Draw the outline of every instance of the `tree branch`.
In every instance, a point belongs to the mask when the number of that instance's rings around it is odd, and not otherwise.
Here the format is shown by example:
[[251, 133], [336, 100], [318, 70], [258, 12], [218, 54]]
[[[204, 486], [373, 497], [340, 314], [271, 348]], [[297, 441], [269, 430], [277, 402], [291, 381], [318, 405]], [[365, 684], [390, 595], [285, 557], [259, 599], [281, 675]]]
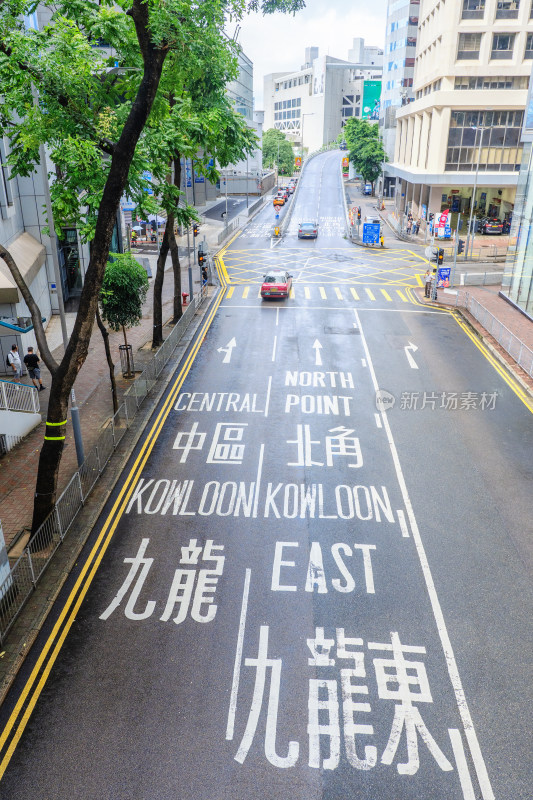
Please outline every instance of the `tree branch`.
[[[79, 113], [68, 96], [64, 95], [56, 90], [48, 84], [44, 75], [37, 69], [26, 62], [16, 59], [16, 63], [20, 70], [26, 72], [32, 76], [37, 83], [41, 86], [45, 93], [51, 96], [57, 101], [59, 105], [68, 110], [72, 114], [75, 121], [84, 127], [96, 142], [97, 147], [105, 153], [112, 156], [116, 145], [110, 140], [105, 137], [99, 138], [96, 133], [95, 129]], [[8, 47], [5, 43], [0, 40], [0, 53], [4, 53], [10, 59], [13, 55], [12, 48]]]
[[43, 326], [41, 312], [21, 274], [19, 269], [15, 261], [7, 249], [0, 245], [0, 256], [5, 262], [11, 273], [15, 282], [27, 305], [30, 312], [36, 337], [38, 347], [44, 362], [52, 375], [57, 369], [57, 363], [50, 353]]

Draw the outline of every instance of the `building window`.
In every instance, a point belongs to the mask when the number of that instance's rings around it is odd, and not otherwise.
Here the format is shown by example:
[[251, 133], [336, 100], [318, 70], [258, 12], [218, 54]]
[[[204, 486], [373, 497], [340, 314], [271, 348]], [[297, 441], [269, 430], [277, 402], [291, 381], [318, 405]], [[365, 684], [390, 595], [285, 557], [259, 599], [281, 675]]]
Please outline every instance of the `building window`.
[[530, 18], [533, 18], [533, 0], [532, 1], [532, 2], [530, 10]]
[[516, 76], [512, 77], [506, 76], [504, 77], [462, 76], [455, 78], [454, 88], [457, 90], [490, 90], [503, 89], [528, 90], [529, 80], [527, 76]]
[[513, 56], [513, 50], [515, 37], [515, 33], [494, 33], [493, 38], [491, 57], [492, 59], [507, 60], [511, 60]]
[[524, 58], [529, 60], [533, 59], [533, 33], [527, 33], [526, 44]]
[[354, 111], [353, 107], [343, 107], [341, 111], [343, 119], [344, 118], [352, 117], [354, 115], [353, 112]]
[[462, 19], [482, 19], [485, 11], [485, 0], [463, 0]]
[[[523, 119], [523, 111], [452, 111], [449, 132], [446, 161], [446, 171], [473, 171], [476, 167], [479, 153], [479, 170], [496, 172], [501, 171], [518, 171], [521, 159], [520, 135]], [[480, 140], [482, 145], [479, 152]]]
[[343, 105], [353, 105], [354, 99], [354, 95], [345, 95], [347, 96], [343, 96]]
[[479, 57], [482, 35], [481, 33], [460, 33], [458, 45], [457, 60], [478, 60]]
[[[11, 207], [14, 203], [13, 196], [9, 174], [9, 168], [7, 164], [7, 160], [5, 147], [3, 139], [0, 137], [0, 178], [2, 186], [2, 193], [5, 198], [5, 204]], [[0, 201], [3, 205], [3, 199], [0, 194]]]
[[519, 0], [498, 0], [497, 5], [496, 15], [496, 19], [514, 19], [518, 18], [519, 6]]

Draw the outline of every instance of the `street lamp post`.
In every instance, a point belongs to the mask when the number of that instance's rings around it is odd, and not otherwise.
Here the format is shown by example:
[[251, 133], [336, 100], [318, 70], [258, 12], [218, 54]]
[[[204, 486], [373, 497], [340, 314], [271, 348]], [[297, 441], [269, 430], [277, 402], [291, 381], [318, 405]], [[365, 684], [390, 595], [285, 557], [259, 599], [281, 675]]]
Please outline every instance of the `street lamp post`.
[[490, 126], [471, 126], [476, 132], [476, 136], [479, 129], [481, 132], [477, 157], [472, 196], [469, 219], [468, 225], [467, 240], [465, 252], [465, 258], [468, 254], [471, 241], [473, 249], [474, 235], [472, 231], [472, 221], [474, 209], [475, 197], [477, 189], [478, 175], [480, 162], [483, 137], [484, 131]]

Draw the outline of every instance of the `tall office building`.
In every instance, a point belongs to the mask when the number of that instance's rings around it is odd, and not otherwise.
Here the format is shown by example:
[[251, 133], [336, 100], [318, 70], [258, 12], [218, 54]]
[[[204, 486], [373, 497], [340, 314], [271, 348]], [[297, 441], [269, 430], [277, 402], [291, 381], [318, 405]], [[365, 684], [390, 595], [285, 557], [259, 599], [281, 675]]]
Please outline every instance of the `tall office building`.
[[473, 184], [477, 165], [479, 172], [476, 195], [473, 201], [475, 214], [510, 218], [512, 214], [522, 152], [520, 136], [533, 54], [533, 24], [531, 0], [461, 0], [451, 3], [440, 0], [421, 0], [414, 77], [415, 100], [399, 110], [394, 161], [388, 165], [388, 174], [397, 177], [397, 201], [400, 214], [408, 207], [416, 217], [449, 208], [455, 213], [468, 213], [472, 200]]
[[383, 52], [379, 47], [366, 47], [362, 38], [355, 38], [347, 61], [329, 56], [319, 56], [317, 47], [308, 47], [305, 52], [305, 61], [301, 68], [287, 73], [274, 73], [264, 76], [265, 129], [276, 128], [284, 132], [289, 139], [301, 147], [312, 150], [334, 141], [338, 136], [347, 119], [353, 117], [378, 119]]
[[[387, 17], [380, 114], [380, 129], [385, 150], [390, 161], [394, 159], [396, 131], [396, 116], [399, 109], [414, 100], [413, 82], [420, 4], [420, 0], [388, 0]], [[389, 185], [395, 183], [395, 178], [389, 175], [385, 166], [385, 193], [389, 195]]]

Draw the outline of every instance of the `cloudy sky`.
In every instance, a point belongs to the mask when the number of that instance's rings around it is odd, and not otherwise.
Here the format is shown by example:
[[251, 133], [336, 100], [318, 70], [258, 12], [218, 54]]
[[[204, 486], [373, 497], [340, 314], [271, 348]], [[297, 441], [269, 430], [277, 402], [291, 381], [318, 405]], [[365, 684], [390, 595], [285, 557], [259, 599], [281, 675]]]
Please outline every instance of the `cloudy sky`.
[[[384, 46], [387, 0], [308, 0], [306, 8], [295, 15], [276, 14], [264, 17], [254, 14], [244, 18], [238, 40], [254, 65], [254, 89], [256, 109], [263, 109], [263, 75], [273, 72], [298, 69], [304, 61], [305, 47], [318, 45], [320, 55], [329, 55], [345, 59], [355, 37], [364, 37], [366, 45]], [[228, 34], [233, 35], [235, 26], [228, 28]]]

